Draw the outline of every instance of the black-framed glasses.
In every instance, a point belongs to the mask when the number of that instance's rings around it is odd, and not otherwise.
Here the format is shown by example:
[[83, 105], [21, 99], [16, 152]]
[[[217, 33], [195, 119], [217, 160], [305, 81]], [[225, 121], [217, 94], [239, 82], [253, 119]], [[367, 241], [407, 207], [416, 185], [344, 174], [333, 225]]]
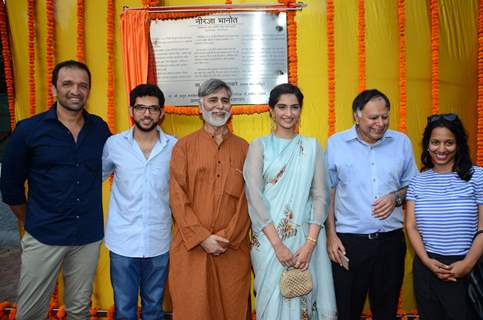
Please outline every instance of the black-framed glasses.
[[157, 105], [152, 105], [148, 106], [139, 104], [140, 105], [137, 105], [133, 106], [133, 109], [137, 112], [141, 113], [145, 113], [147, 109], [150, 112], [148, 113], [155, 114], [160, 113], [161, 109], [161, 106]]
[[438, 114], [432, 115], [427, 118], [428, 122], [428, 124], [439, 120], [444, 120], [452, 122], [458, 118], [457, 114], [451, 113], [447, 113], [449, 114]]

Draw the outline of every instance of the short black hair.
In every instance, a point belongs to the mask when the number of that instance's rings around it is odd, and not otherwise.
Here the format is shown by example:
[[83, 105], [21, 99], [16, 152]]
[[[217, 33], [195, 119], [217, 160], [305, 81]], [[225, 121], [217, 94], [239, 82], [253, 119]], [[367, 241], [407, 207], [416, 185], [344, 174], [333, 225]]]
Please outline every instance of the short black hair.
[[57, 83], [59, 71], [63, 68], [71, 68], [85, 70], [88, 75], [89, 89], [91, 86], [91, 75], [90, 71], [87, 66], [83, 63], [78, 61], [72, 60], [67, 60], [57, 64], [54, 68], [52, 72], [52, 84], [55, 88]]
[[433, 129], [441, 127], [446, 128], [452, 132], [456, 140], [456, 151], [454, 165], [452, 169], [463, 180], [468, 181], [471, 179], [473, 172], [473, 165], [470, 154], [467, 138], [467, 134], [462, 122], [456, 114], [443, 114], [439, 115], [435, 115], [428, 117], [428, 123], [423, 134], [421, 160], [423, 164], [423, 171], [434, 167], [428, 148], [429, 146], [431, 136]]
[[273, 109], [278, 102], [281, 96], [285, 94], [291, 94], [295, 95], [297, 99], [300, 106], [301, 108], [303, 104], [303, 99], [304, 97], [300, 89], [296, 86], [289, 83], [283, 83], [285, 84], [280, 84], [276, 86], [271, 90], [268, 103], [271, 109], [272, 108]]
[[137, 98], [139, 97], [143, 97], [148, 96], [157, 97], [160, 107], [162, 108], [164, 107], [165, 99], [164, 95], [160, 88], [156, 85], [150, 84], [140, 84], [130, 91], [130, 106], [133, 107]]
[[357, 95], [353, 101], [352, 108], [353, 113], [355, 113], [362, 110], [367, 103], [372, 100], [378, 98], [382, 98], [385, 102], [385, 104], [388, 110], [390, 110], [390, 102], [386, 95], [378, 90], [376, 89], [369, 89], [361, 92]]

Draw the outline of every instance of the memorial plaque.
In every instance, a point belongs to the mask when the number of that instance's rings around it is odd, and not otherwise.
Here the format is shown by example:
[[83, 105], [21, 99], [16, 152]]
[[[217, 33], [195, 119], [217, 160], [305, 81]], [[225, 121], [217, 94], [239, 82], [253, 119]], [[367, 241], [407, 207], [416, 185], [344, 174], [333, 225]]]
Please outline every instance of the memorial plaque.
[[152, 20], [150, 28], [150, 35], [154, 50], [158, 85], [166, 95], [166, 104], [175, 106], [198, 105], [197, 93], [200, 83], [210, 78], [218, 78], [226, 82], [231, 86], [233, 93], [232, 104], [266, 104], [270, 90], [276, 85], [288, 81], [286, 13], [250, 12], [231, 14], [211, 14], [192, 18], [171, 20]]

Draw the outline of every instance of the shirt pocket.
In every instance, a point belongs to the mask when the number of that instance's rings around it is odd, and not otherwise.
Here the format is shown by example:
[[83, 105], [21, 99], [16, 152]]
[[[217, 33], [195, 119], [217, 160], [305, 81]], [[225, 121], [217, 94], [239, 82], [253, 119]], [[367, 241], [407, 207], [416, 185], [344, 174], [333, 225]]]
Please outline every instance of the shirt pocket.
[[354, 179], [354, 168], [352, 164], [344, 163], [345, 164], [341, 164], [338, 168], [338, 176], [339, 180], [343, 185], [347, 185], [351, 183]]
[[160, 191], [164, 192], [168, 189], [169, 181], [169, 162], [167, 161], [162, 161], [153, 166], [151, 170], [152, 174], [150, 178], [151, 182], [151, 184], [155, 190], [156, 191]]
[[234, 197], [239, 198], [243, 192], [244, 182], [242, 171], [239, 169], [230, 167], [229, 170], [225, 184], [225, 192], [230, 195]]

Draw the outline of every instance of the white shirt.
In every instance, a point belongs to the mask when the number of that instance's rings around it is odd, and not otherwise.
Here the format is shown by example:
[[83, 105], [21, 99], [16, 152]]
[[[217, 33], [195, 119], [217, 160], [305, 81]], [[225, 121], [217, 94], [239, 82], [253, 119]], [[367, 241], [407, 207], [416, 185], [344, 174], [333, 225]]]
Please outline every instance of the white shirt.
[[167, 253], [170, 244], [172, 220], [169, 205], [169, 164], [173, 147], [176, 142], [175, 138], [166, 134], [158, 126], [159, 139], [155, 144], [147, 160], [133, 136], [133, 128], [110, 137], [106, 142], [103, 152], [102, 162], [103, 180], [114, 173], [114, 177], [111, 192], [107, 224], [105, 234], [105, 243], [109, 250], [120, 255], [130, 257], [152, 257]]

